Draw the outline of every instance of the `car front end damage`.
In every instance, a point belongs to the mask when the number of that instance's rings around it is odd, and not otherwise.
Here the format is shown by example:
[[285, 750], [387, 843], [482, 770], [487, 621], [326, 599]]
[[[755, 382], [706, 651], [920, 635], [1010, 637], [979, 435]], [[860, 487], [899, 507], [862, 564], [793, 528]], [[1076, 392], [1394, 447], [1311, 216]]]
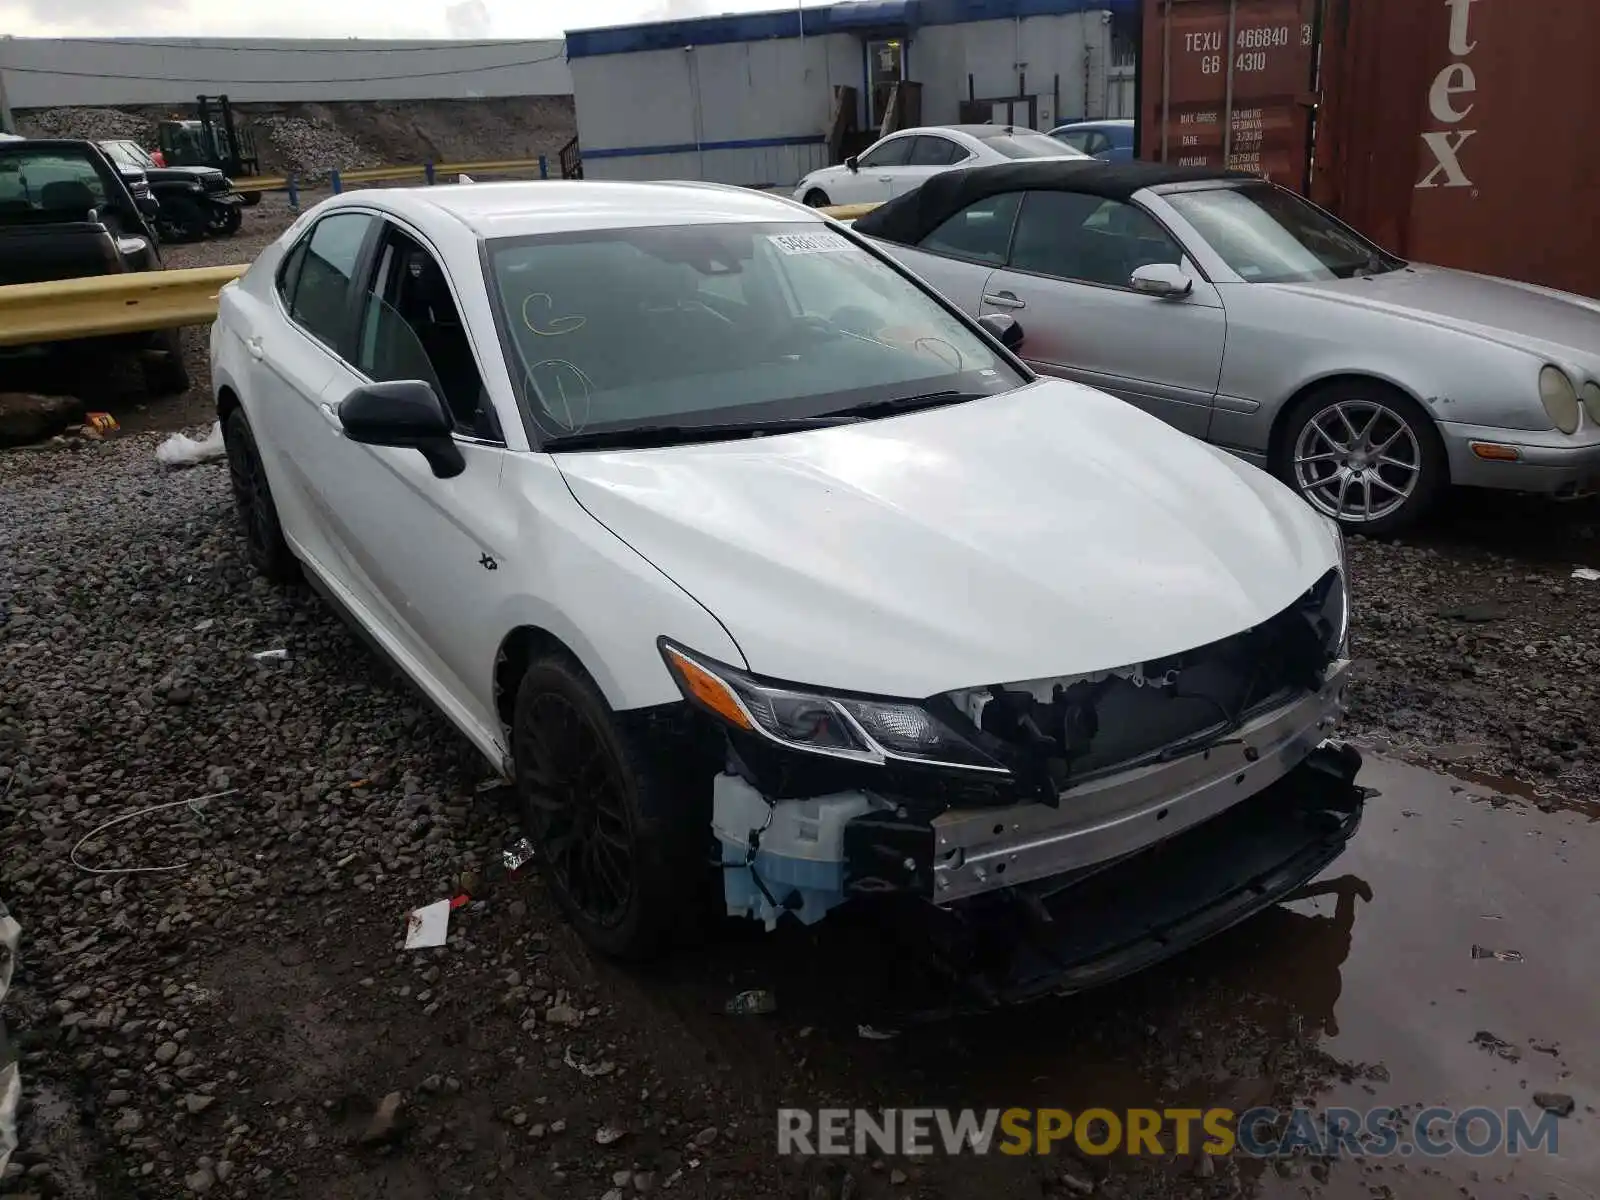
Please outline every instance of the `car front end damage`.
[[[828, 692], [765, 680], [664, 641], [662, 653], [689, 702], [718, 720], [726, 732], [726, 768], [713, 782], [713, 812], [727, 911], [774, 925], [785, 912], [811, 924], [848, 899], [923, 910], [951, 962], [986, 995], [1006, 1000], [1087, 986], [1139, 968], [1272, 904], [1335, 858], [1359, 822], [1362, 796], [1353, 784], [1360, 756], [1328, 740], [1346, 704], [1348, 599], [1342, 571], [1335, 567], [1290, 606], [1257, 625], [1203, 647], [1111, 670], [963, 689], [915, 702]], [[1078, 907], [1114, 883], [1115, 905]]]

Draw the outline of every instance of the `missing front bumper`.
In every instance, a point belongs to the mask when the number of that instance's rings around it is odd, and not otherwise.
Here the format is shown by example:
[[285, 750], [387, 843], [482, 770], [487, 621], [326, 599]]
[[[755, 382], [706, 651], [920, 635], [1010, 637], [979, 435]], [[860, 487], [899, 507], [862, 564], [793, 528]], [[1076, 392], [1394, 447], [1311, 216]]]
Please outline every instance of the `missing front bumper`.
[[1367, 794], [1353, 783], [1362, 760], [1349, 746], [1325, 746], [1255, 797], [1176, 837], [1063, 886], [1013, 889], [942, 909], [922, 904], [910, 917], [919, 944], [940, 974], [959, 986], [953, 1003], [915, 1014], [925, 1018], [1087, 990], [1133, 974], [1205, 941], [1286, 898], [1338, 858], [1359, 827]]
[[850, 896], [896, 894], [948, 905], [1045, 881], [1067, 881], [1176, 837], [1265, 791], [1308, 759], [1342, 713], [1349, 663], [1342, 660], [1327, 669], [1319, 689], [1251, 720], [1228, 737], [1175, 758], [1086, 780], [1062, 794], [1058, 805], [1024, 803], [1000, 807], [952, 808], [930, 822], [894, 797], [850, 790], [807, 799], [771, 800], [745, 779], [725, 774], [715, 781], [713, 826], [719, 842], [728, 912], [762, 920], [770, 929], [785, 911], [810, 924]]
[[1293, 770], [1326, 738], [1342, 714], [1350, 663], [1343, 659], [1328, 668], [1319, 689], [1284, 707], [1262, 714], [1219, 743], [1175, 759], [1084, 781], [1063, 794], [1058, 808], [1026, 803], [988, 811], [953, 810], [933, 820], [933, 900], [944, 905], [983, 893], [1078, 871], [1147, 848], [1224, 812], [1266, 788]]

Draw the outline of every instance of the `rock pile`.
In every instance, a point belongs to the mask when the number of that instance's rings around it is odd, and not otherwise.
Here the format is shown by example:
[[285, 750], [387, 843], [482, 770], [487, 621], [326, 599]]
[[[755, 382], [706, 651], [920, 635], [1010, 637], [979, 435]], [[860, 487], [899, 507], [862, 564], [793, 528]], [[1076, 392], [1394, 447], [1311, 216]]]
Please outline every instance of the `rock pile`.
[[61, 107], [20, 112], [17, 116], [19, 133], [35, 137], [82, 138], [94, 140], [133, 139], [148, 147], [155, 144], [155, 123], [151, 118], [116, 108], [83, 108]]
[[277, 115], [260, 115], [250, 118], [258, 139], [258, 146], [265, 158], [267, 147], [259, 145], [261, 139], [270, 140], [277, 161], [284, 173], [292, 173], [309, 182], [322, 180], [335, 168], [343, 170], [383, 165], [382, 160], [372, 151], [330, 123], [308, 118]]
[[[265, 174], [294, 173], [310, 184], [326, 179], [331, 170], [378, 166], [384, 163], [380, 155], [326, 119], [313, 116], [243, 113], [238, 116], [245, 128], [253, 130]], [[133, 139], [148, 148], [156, 146], [156, 116], [115, 108], [78, 108], [65, 107], [25, 111], [18, 114], [19, 131], [28, 136], [97, 139]]]

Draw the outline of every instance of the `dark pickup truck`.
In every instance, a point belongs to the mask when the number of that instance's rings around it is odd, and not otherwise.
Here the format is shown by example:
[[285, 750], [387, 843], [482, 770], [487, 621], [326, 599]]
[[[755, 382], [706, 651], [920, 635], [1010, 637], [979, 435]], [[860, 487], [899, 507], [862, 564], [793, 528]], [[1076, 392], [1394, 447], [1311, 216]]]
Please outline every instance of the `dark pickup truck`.
[[[92, 141], [6, 138], [0, 141], [0, 286], [163, 269], [157, 238], [117, 169]], [[68, 378], [82, 379], [84, 370], [99, 370], [105, 351], [139, 354], [147, 390], [154, 394], [182, 392], [190, 385], [176, 329], [94, 338], [92, 349], [80, 341], [56, 342], [35, 346], [0, 346], [0, 390], [45, 390], [26, 383], [39, 361], [52, 359]]]
[[98, 144], [122, 172], [142, 171], [159, 206], [155, 219], [157, 231], [165, 241], [196, 241], [208, 234], [232, 235], [240, 228], [245, 200], [221, 170], [205, 166], [162, 166], [134, 140], [118, 139], [102, 141]]

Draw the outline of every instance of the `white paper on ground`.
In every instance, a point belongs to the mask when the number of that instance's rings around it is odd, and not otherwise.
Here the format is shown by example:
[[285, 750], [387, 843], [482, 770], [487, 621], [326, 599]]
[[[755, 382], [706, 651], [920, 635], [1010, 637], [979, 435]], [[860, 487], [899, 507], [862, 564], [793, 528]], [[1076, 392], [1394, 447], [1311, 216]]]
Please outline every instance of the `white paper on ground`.
[[1585, 581], [1600, 581], [1600, 571], [1593, 568], [1579, 567], [1574, 570], [1572, 578]]
[[405, 943], [405, 949], [437, 947], [446, 944], [451, 903], [448, 898], [413, 910], [409, 915]]
[[161, 465], [178, 466], [190, 465], [220, 458], [226, 453], [220, 421], [215, 423], [205, 440], [197, 441], [179, 433], [173, 434], [157, 447], [156, 456]]

